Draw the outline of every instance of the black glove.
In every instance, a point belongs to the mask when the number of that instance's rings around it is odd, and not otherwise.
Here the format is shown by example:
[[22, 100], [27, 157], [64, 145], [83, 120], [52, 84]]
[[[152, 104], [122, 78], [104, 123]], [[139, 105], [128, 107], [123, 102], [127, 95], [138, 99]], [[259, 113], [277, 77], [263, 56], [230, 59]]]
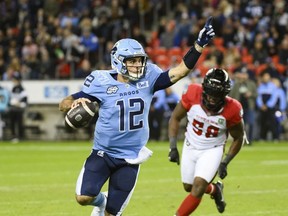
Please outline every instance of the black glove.
[[215, 35], [215, 34], [212, 24], [213, 17], [209, 17], [206, 22], [204, 28], [199, 32], [198, 39], [196, 41], [197, 44], [202, 47], [205, 47], [209, 42]]
[[168, 157], [170, 162], [176, 162], [178, 166], [180, 164], [179, 153], [177, 148], [173, 148], [171, 149], [170, 149]]
[[221, 162], [219, 167], [218, 170], [218, 174], [221, 179], [224, 179], [227, 175], [227, 164], [223, 162]]

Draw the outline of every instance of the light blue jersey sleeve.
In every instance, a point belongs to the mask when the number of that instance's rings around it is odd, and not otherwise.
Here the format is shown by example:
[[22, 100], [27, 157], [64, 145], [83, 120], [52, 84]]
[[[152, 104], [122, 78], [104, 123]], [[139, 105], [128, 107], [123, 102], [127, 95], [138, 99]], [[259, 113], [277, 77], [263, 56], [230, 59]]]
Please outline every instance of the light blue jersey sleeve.
[[0, 87], [0, 113], [8, 111], [8, 109], [10, 97], [9, 91], [7, 89]]
[[147, 64], [147, 70], [145, 76], [136, 82], [124, 83], [118, 81], [112, 76], [117, 72], [113, 71], [94, 71], [85, 79], [82, 90], [86, 94], [93, 96], [99, 99], [99, 117], [96, 123], [94, 136], [93, 149], [97, 150], [101, 150], [113, 157], [125, 159], [132, 159], [136, 158], [140, 150], [147, 142], [149, 137], [148, 116], [153, 93], [154, 85], [162, 70], [154, 64]]

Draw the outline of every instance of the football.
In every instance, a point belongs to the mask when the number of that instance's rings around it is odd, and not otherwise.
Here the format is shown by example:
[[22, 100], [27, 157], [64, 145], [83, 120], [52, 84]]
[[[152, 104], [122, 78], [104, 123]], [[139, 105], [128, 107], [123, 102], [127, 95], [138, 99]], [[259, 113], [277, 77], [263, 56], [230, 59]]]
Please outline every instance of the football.
[[78, 105], [68, 111], [65, 117], [65, 123], [66, 127], [69, 127], [74, 129], [81, 128], [87, 125], [96, 113], [96, 104], [92, 102], [85, 102], [82, 104], [83, 103], [78, 103]]

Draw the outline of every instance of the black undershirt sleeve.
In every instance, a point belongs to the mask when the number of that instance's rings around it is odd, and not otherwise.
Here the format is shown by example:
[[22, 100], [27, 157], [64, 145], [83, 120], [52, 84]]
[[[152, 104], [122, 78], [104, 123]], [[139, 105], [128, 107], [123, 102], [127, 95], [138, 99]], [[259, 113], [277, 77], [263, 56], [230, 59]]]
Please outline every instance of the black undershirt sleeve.
[[83, 98], [87, 98], [92, 101], [97, 101], [95, 102], [100, 103], [100, 100], [97, 98], [93, 96], [87, 94], [82, 91], [78, 91], [80, 92], [77, 92], [71, 95], [73, 98], [74, 99]]
[[168, 72], [170, 72], [168, 71], [170, 70], [166, 71], [160, 74], [160, 75], [157, 79], [154, 86], [154, 92], [158, 91], [159, 90], [167, 88], [173, 85], [174, 83], [171, 82]]

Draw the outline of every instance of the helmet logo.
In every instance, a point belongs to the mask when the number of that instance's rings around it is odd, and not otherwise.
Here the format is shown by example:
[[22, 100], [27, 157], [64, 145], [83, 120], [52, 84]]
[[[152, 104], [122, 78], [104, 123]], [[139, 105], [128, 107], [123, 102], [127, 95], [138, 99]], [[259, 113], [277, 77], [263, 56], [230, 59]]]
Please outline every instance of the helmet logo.
[[218, 123], [221, 125], [225, 124], [224, 123], [224, 119], [218, 119]]
[[113, 54], [114, 56], [117, 50], [117, 46], [116, 45], [112, 48], [111, 52], [112, 56]]

